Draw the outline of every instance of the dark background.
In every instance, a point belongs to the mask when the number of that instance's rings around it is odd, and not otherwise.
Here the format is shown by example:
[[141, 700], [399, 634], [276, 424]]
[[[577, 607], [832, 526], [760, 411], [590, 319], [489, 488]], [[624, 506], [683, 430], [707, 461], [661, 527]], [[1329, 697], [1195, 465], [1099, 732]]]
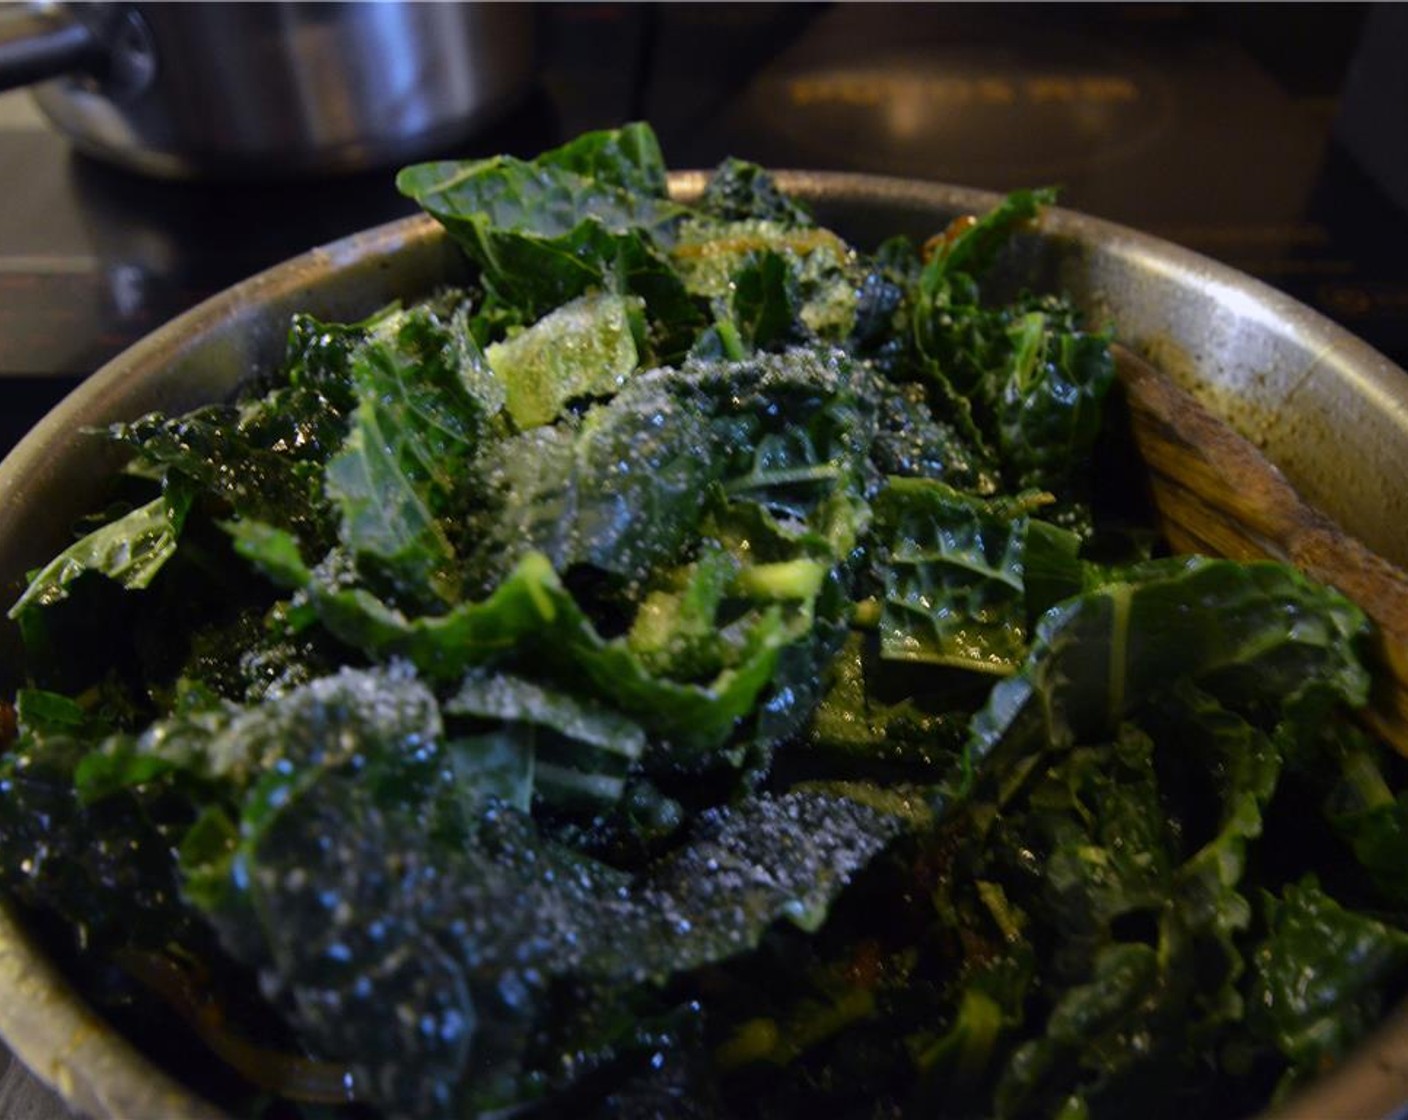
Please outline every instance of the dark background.
[[[1065, 205], [1166, 237], [1245, 270], [1323, 311], [1404, 365], [1408, 357], [1408, 7], [1330, 4], [885, 5], [770, 4], [650, 5], [539, 5], [540, 77], [531, 92], [491, 129], [444, 156], [474, 156], [506, 151], [528, 157], [583, 130], [644, 118], [654, 123], [674, 167], [707, 167], [731, 153], [778, 167], [842, 169], [920, 177], [996, 189], [1059, 183]], [[203, 298], [292, 254], [411, 211], [386, 170], [328, 181], [186, 186], [145, 180], [74, 154], [19, 93], [0, 96], [0, 452], [4, 451], [69, 389], [124, 347]], [[0, 1117], [57, 1117], [64, 1111], [17, 1067], [0, 1080]]]

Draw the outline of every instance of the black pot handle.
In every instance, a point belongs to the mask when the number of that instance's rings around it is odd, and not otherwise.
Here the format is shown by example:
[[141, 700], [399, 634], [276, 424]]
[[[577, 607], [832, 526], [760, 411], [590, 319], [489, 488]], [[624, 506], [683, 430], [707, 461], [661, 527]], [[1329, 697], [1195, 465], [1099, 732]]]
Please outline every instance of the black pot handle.
[[27, 85], [67, 73], [82, 72], [95, 73], [106, 65], [108, 52], [95, 33], [84, 23], [57, 6], [22, 3], [0, 5], [0, 91]]

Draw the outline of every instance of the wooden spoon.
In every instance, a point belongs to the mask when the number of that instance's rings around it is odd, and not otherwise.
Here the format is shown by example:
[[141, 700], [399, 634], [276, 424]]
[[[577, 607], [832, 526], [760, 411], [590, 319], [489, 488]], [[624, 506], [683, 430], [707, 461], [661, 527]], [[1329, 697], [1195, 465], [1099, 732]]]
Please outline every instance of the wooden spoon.
[[1199, 552], [1243, 560], [1270, 558], [1290, 564], [1316, 580], [1331, 585], [1357, 603], [1376, 624], [1375, 653], [1384, 669], [1363, 717], [1368, 725], [1408, 757], [1408, 576], [1344, 532], [1333, 521], [1304, 502], [1277, 467], [1178, 384], [1128, 348], [1114, 344], [1115, 369], [1127, 396], [1135, 442], [1150, 471], [1152, 494], [1170, 544], [1178, 551]]

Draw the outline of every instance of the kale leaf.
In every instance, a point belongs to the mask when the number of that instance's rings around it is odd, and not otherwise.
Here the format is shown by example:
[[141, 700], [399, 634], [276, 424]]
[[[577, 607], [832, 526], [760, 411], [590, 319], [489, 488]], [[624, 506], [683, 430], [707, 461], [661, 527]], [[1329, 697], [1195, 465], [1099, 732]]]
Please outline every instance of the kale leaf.
[[658, 331], [662, 354], [680, 353], [682, 332], [691, 332], [700, 314], [665, 255], [684, 210], [666, 198], [657, 142], [645, 125], [632, 125], [618, 133], [580, 139], [527, 163], [507, 156], [469, 163], [431, 163], [405, 168], [397, 177], [398, 188], [441, 222], [481, 269], [483, 285], [503, 303], [525, 307], [534, 320], [594, 288], [641, 296]]
[[[1030, 493], [989, 501], [969, 496], [933, 480], [893, 478], [875, 501], [878, 534], [888, 551], [880, 629], [882, 656], [896, 660], [915, 660], [1005, 676], [1015, 671], [1026, 655], [1029, 628], [1049, 605], [1083, 589], [1075, 537], [1049, 525], [1033, 531], [1033, 513], [1046, 503], [1043, 494]], [[1028, 549], [1029, 534], [1051, 547]], [[1029, 579], [1039, 591], [1028, 593]]]
[[1355, 651], [1366, 625], [1361, 611], [1337, 593], [1313, 584], [1289, 568], [1269, 563], [1246, 565], [1192, 557], [1172, 565], [1152, 564], [1148, 582], [1116, 582], [1065, 602], [1042, 617], [1023, 671], [997, 685], [973, 724], [970, 759], [978, 766], [1000, 751], [1005, 765], [1032, 748], [1062, 747], [1102, 737], [1157, 692], [1187, 678], [1251, 715], [1279, 712], [1301, 698], [1334, 698], [1353, 708], [1367, 700], [1368, 675]]
[[91, 532], [62, 552], [32, 576], [24, 593], [10, 609], [10, 618], [17, 618], [28, 610], [50, 605], [66, 597], [70, 583], [89, 572], [101, 574], [131, 590], [148, 587], [167, 560], [175, 553], [180, 532], [192, 499], [191, 492], [175, 489]]
[[1279, 897], [1264, 897], [1269, 935], [1252, 957], [1256, 980], [1251, 1003], [1253, 1028], [1273, 1042], [1291, 1063], [1287, 1081], [1303, 1079], [1344, 1057], [1382, 1013], [1386, 984], [1402, 975], [1408, 960], [1408, 934], [1371, 917], [1344, 908], [1323, 892], [1313, 875], [1286, 886]]

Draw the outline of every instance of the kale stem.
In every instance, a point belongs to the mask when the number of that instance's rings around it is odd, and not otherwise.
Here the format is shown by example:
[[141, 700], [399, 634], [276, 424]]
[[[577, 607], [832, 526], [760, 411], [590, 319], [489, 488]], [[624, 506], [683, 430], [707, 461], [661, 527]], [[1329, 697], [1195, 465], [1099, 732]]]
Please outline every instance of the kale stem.
[[747, 356], [747, 352], [736, 325], [729, 319], [722, 319], [717, 324], [718, 335], [726, 356], [729, 360], [738, 361], [744, 360]]

